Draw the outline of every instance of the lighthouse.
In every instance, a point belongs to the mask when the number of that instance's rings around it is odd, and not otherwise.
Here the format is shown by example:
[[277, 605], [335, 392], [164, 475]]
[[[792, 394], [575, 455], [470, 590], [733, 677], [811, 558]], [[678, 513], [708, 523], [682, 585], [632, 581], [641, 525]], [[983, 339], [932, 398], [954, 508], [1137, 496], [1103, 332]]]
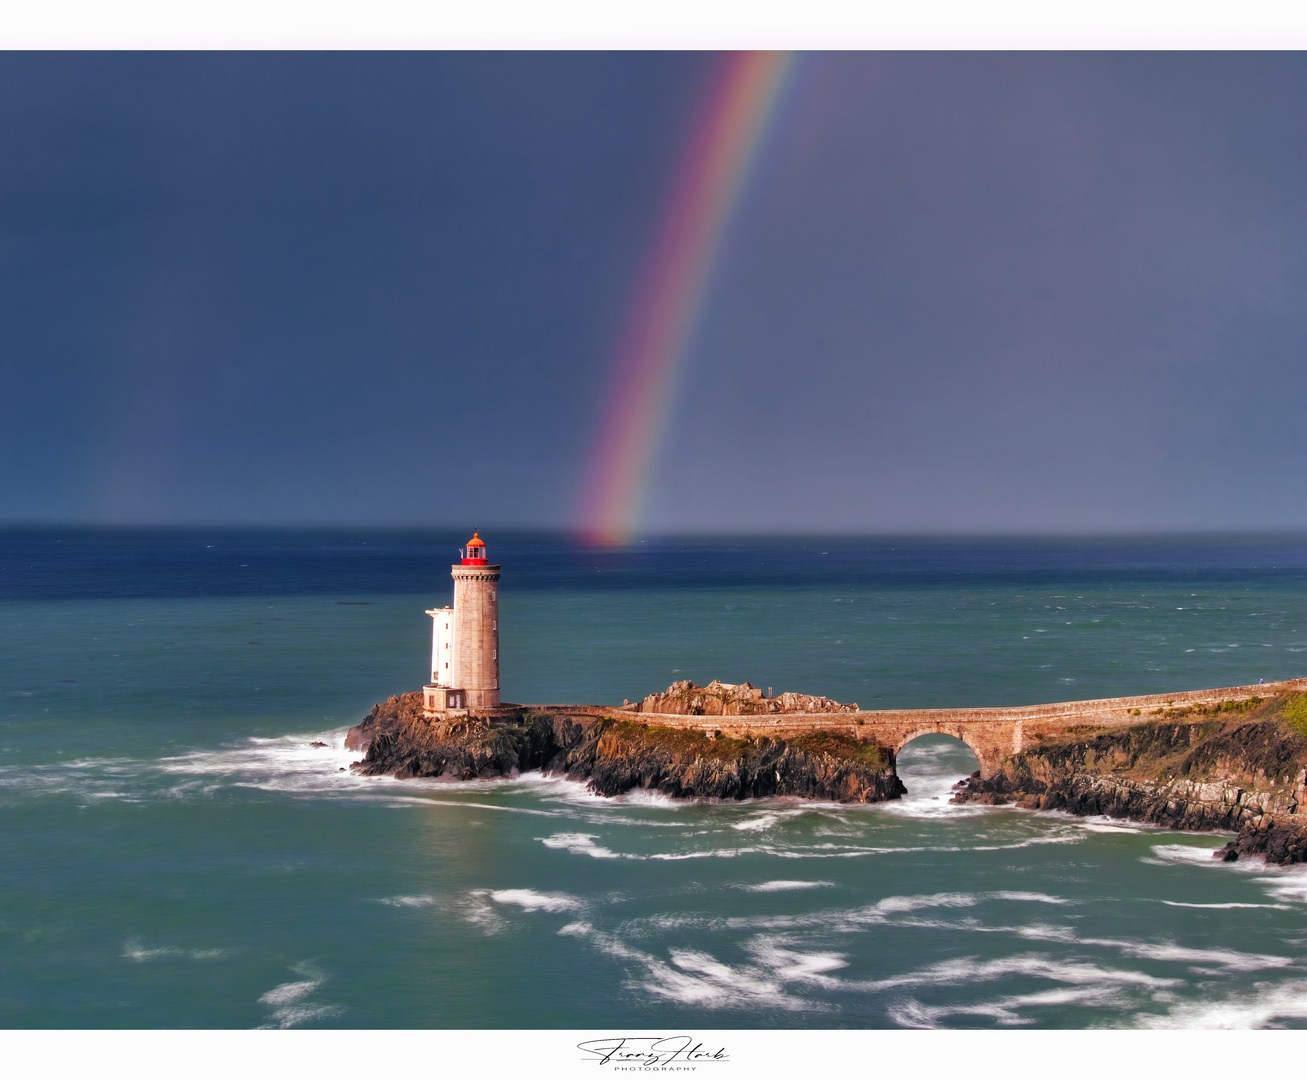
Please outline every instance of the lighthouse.
[[454, 583], [453, 608], [436, 608], [425, 612], [433, 618], [431, 667], [431, 682], [424, 687], [424, 712], [428, 715], [496, 708], [500, 704], [497, 595], [501, 566], [489, 564], [485, 542], [476, 534], [460, 552], [461, 561], [450, 568]]

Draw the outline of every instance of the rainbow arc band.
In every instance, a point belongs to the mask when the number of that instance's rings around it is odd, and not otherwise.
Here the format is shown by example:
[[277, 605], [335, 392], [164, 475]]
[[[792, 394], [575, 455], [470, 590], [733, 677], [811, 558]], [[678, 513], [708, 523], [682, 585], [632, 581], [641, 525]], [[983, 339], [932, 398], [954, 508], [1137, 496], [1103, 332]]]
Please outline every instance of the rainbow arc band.
[[606, 401], [582, 483], [579, 514], [583, 537], [594, 544], [626, 543], [638, 528], [654, 458], [673, 401], [676, 376], [704, 307], [712, 271], [728, 223], [793, 64], [791, 53], [742, 52], [723, 55], [712, 89], [700, 111], [671, 190], [662, 222], [633, 290], [613, 358]]

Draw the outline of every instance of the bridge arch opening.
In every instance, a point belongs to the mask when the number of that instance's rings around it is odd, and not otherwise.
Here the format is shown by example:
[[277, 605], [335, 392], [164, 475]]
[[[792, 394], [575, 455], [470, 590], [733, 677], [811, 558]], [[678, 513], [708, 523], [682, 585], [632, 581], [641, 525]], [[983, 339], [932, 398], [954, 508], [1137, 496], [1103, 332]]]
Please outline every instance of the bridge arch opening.
[[903, 802], [948, 804], [954, 784], [982, 768], [977, 753], [961, 739], [951, 734], [935, 732], [924, 732], [910, 737], [900, 748], [896, 756], [896, 770], [907, 791]]

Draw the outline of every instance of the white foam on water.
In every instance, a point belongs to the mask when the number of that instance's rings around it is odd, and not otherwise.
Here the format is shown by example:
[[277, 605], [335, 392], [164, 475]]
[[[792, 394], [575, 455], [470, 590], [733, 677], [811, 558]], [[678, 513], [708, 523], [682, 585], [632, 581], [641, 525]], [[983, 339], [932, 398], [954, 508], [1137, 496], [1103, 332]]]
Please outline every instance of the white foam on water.
[[499, 805], [463, 800], [439, 799], [415, 797], [401, 800], [390, 797], [387, 801], [413, 803], [420, 805], [435, 805], [479, 809], [531, 816], [542, 816], [554, 818], [562, 816], [558, 811], [541, 810], [525, 807]]
[[[349, 770], [349, 765], [360, 756], [344, 747], [346, 728], [312, 734], [292, 734], [271, 738], [252, 737], [237, 746], [195, 751], [159, 759], [154, 765], [164, 774], [234, 777], [258, 786], [271, 786], [278, 790], [317, 791], [362, 786], [375, 778], [359, 776]], [[313, 743], [327, 743], [314, 747]]]
[[900, 1026], [922, 1029], [936, 1029], [943, 1026], [942, 1021], [954, 1016], [979, 1016], [993, 1018], [1001, 1027], [1032, 1025], [1036, 1019], [1021, 1016], [1018, 1010], [1025, 1008], [1075, 1005], [1099, 1007], [1119, 1007], [1125, 1003], [1125, 996], [1116, 987], [1079, 987], [1075, 988], [1059, 988], [1033, 993], [1007, 996], [994, 1001], [968, 1005], [927, 1006], [913, 999], [897, 1003], [889, 1009], [889, 1017]]
[[503, 905], [516, 905], [528, 911], [562, 912], [580, 910], [585, 906], [578, 898], [562, 893], [542, 893], [529, 889], [507, 889], [491, 891], [488, 895], [494, 902]]
[[607, 797], [607, 801], [620, 806], [655, 807], [662, 809], [677, 809], [681, 806], [696, 800], [681, 800], [675, 799], [663, 792], [652, 789], [638, 787], [616, 796]]
[[315, 991], [321, 984], [321, 980], [307, 980], [282, 984], [265, 993], [258, 999], [261, 1004], [276, 1005], [281, 1005], [297, 1001]]
[[894, 923], [901, 925], [905, 923], [898, 916], [921, 910], [973, 907], [978, 901], [977, 895], [962, 893], [887, 897], [871, 905], [849, 909], [839, 909], [790, 915], [733, 917], [725, 920], [724, 925], [732, 929], [753, 929], [782, 930], [814, 928], [843, 933]]
[[1266, 878], [1261, 883], [1267, 894], [1277, 900], [1288, 901], [1292, 903], [1307, 904], [1307, 869], [1297, 868], [1268, 873]]
[[345, 1012], [345, 1007], [337, 1005], [301, 1005], [297, 1006], [283, 1006], [272, 1011], [271, 1022], [260, 1027], [267, 1028], [289, 1029], [313, 1021], [328, 1019], [341, 1015]]
[[842, 986], [841, 980], [830, 978], [827, 973], [849, 966], [843, 954], [831, 952], [800, 952], [765, 939], [757, 939], [749, 944], [749, 950], [756, 960], [784, 981], [805, 982], [832, 988]]
[[1103, 823], [1095, 821], [1084, 821], [1078, 826], [1088, 831], [1099, 833], [1118, 833], [1137, 834], [1142, 831], [1138, 828], [1134, 828], [1115, 824]]
[[1042, 979], [1066, 984], [1098, 987], [1111, 986], [1129, 986], [1161, 989], [1182, 984], [1182, 980], [1152, 976], [1144, 972], [1108, 967], [1082, 961], [1066, 961], [1051, 959], [1046, 954], [1031, 953], [983, 961], [971, 957], [947, 960], [899, 976], [848, 984], [852, 988], [872, 992], [915, 986], [959, 986], [1017, 977]]
[[1215, 866], [1234, 865], [1218, 863], [1213, 857], [1213, 853], [1218, 848], [1202, 848], [1185, 844], [1164, 844], [1162, 845], [1153, 845], [1152, 850], [1155, 855], [1166, 862], [1196, 864], [1207, 866]]
[[281, 984], [266, 992], [258, 998], [259, 1003], [271, 1007], [271, 1012], [261, 1028], [288, 1028], [312, 1021], [332, 1018], [346, 1012], [342, 1006], [308, 1000], [326, 980], [325, 976], [315, 970], [311, 964], [303, 963], [291, 967], [292, 972], [301, 976], [300, 980]]
[[464, 921], [478, 927], [487, 935], [496, 934], [506, 927], [507, 923], [487, 900], [489, 890], [480, 889], [470, 891], [467, 900], [460, 905]]
[[1050, 845], [1075, 844], [1082, 843], [1085, 838], [1081, 830], [1067, 828], [1045, 835], [1036, 836], [1006, 844], [992, 845], [974, 845], [963, 849], [973, 851], [993, 851], [1014, 850], [1037, 846]]
[[786, 810], [760, 812], [742, 821], [730, 823], [730, 828], [739, 831], [750, 831], [759, 832], [768, 830], [779, 823], [802, 813], [804, 811]]
[[[874, 805], [880, 813], [894, 817], [928, 820], [951, 818], [977, 817], [1003, 808], [973, 803], [951, 803], [955, 784], [966, 777], [966, 773], [955, 768], [942, 769], [914, 763], [902, 770], [901, 778], [909, 792], [898, 798]], [[950, 745], [931, 749], [944, 753], [956, 753], [956, 749]]]
[[557, 931], [557, 935], [562, 936], [567, 936], [584, 937], [590, 934], [594, 931], [593, 925], [585, 921], [579, 920], [565, 925]]
[[585, 782], [572, 780], [556, 774], [546, 774], [539, 770], [532, 770], [521, 774], [510, 781], [513, 786], [528, 790], [545, 800], [584, 806], [590, 808], [605, 805], [610, 801], [594, 792]]
[[1177, 1004], [1165, 1015], [1140, 1015], [1135, 1018], [1138, 1027], [1154, 1029], [1259, 1029], [1276, 1026], [1278, 1022], [1288, 1020], [1307, 1020], [1307, 981], [1292, 980], [1276, 985], [1258, 984], [1248, 989], [1243, 989], [1220, 1000], [1188, 1001]]
[[1234, 902], [1222, 903], [1196, 903], [1161, 900], [1159, 902], [1167, 906], [1186, 908], [1223, 910], [1228, 909], [1267, 909], [1290, 910], [1292, 906], [1283, 904], [1267, 904]]
[[1272, 955], [1247, 953], [1225, 948], [1192, 948], [1169, 942], [1154, 943], [1114, 939], [1085, 937], [1077, 939], [1080, 944], [1116, 949], [1122, 953], [1136, 958], [1186, 964], [1216, 965], [1226, 970], [1244, 972], [1286, 967], [1294, 962], [1291, 958]]
[[432, 895], [417, 895], [415, 896], [401, 896], [385, 898], [381, 898], [378, 902], [385, 905], [401, 907], [421, 907], [434, 905], [436, 901]]
[[641, 976], [628, 981], [627, 986], [653, 996], [706, 1009], [734, 1008], [739, 1009], [779, 1008], [794, 1011], [823, 1011], [829, 1007], [823, 1003], [796, 996], [787, 991], [786, 981], [810, 982], [832, 964], [843, 962], [832, 954], [804, 956], [784, 949], [758, 955], [759, 963], [734, 966], [720, 961], [705, 951], [677, 947], [669, 950], [670, 962], [629, 946], [612, 934], [593, 934], [590, 939], [602, 951], [618, 959], [634, 962], [642, 969]]
[[134, 938], [124, 943], [122, 956], [137, 963], [169, 957], [174, 957], [205, 961], [220, 959], [225, 953], [220, 949], [184, 949], [170, 946], [147, 948]]
[[871, 906], [860, 910], [881, 913], [896, 913], [943, 907], [953, 908], [974, 906], [978, 901], [977, 895], [968, 893], [939, 893], [886, 897]]
[[595, 843], [597, 834], [573, 833], [559, 833], [548, 837], [537, 838], [548, 848], [565, 851], [571, 854], [586, 855], [593, 858], [607, 859], [628, 858], [640, 858], [636, 856], [619, 854]]
[[[618, 796], [603, 796], [594, 791], [587, 782], [571, 780], [565, 777], [533, 770], [515, 778], [513, 783], [532, 788], [543, 798], [585, 808], [589, 810], [615, 810], [635, 808], [653, 808], [663, 810], [678, 810], [693, 803], [697, 800], [674, 799], [660, 791], [636, 787]], [[609, 820], [606, 813], [603, 820]]]
[[1042, 893], [1010, 890], [1001, 890], [985, 894], [990, 898], [1002, 900], [1021, 902], [1030, 902], [1057, 905], [1065, 905], [1075, 903], [1071, 900]]
[[765, 893], [814, 889], [833, 886], [834, 882], [824, 881], [810, 881], [781, 879], [746, 885], [739, 885], [735, 887], [744, 891]]
[[[1060, 926], [1044, 923], [1035, 923], [1018, 927], [1006, 928], [993, 928], [1002, 932], [1011, 932], [1024, 939], [1049, 942], [1066, 943], [1074, 943], [1078, 940], [1076, 934], [1070, 927]], [[987, 928], [975, 927], [971, 929], [989, 929]]]
[[[167, 775], [222, 777], [241, 787], [291, 794], [365, 798], [391, 805], [448, 805], [538, 816], [559, 816], [557, 811], [429, 797], [491, 789], [504, 790], [518, 784], [520, 777], [462, 781], [428, 777], [397, 780], [391, 776], [365, 776], [349, 768], [360, 756], [344, 747], [345, 728], [314, 734], [293, 734], [272, 738], [250, 738], [240, 745], [213, 750], [202, 750], [160, 759], [154, 766]], [[180, 786], [173, 792], [182, 797], [194, 793]], [[215, 785], [200, 792], [217, 790]]]

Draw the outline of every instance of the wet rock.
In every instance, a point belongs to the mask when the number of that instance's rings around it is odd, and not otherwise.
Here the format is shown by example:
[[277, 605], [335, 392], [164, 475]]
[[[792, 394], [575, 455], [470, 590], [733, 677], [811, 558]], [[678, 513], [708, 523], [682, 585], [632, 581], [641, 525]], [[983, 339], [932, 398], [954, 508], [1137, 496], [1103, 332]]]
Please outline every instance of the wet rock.
[[1010, 802], [1027, 809], [1060, 810], [1076, 815], [1117, 817], [1184, 830], [1226, 830], [1240, 833], [1213, 856], [1229, 862], [1255, 855], [1274, 865], [1307, 861], [1307, 825], [1298, 811], [1307, 778], [1307, 736], [1280, 716], [1284, 701], [1271, 700], [1246, 717], [1178, 723], [1168, 720], [1077, 737], [1053, 738], [1009, 758], [987, 781], [974, 774], [965, 786], [956, 787], [951, 801], [998, 805]]
[[363, 723], [350, 731], [345, 744], [366, 756], [352, 768], [365, 775], [392, 775], [397, 778], [440, 777], [460, 780], [509, 776], [536, 768], [585, 783], [597, 793], [612, 797], [640, 787], [678, 798], [738, 799], [789, 796], [841, 802], [875, 802], [899, 797], [905, 791], [895, 772], [892, 753], [877, 745], [829, 732], [817, 732], [788, 739], [739, 739], [647, 724], [617, 717], [571, 716], [560, 713], [526, 713], [519, 722], [493, 726], [473, 719], [434, 721], [421, 716], [421, 694], [398, 695], [375, 707]]

